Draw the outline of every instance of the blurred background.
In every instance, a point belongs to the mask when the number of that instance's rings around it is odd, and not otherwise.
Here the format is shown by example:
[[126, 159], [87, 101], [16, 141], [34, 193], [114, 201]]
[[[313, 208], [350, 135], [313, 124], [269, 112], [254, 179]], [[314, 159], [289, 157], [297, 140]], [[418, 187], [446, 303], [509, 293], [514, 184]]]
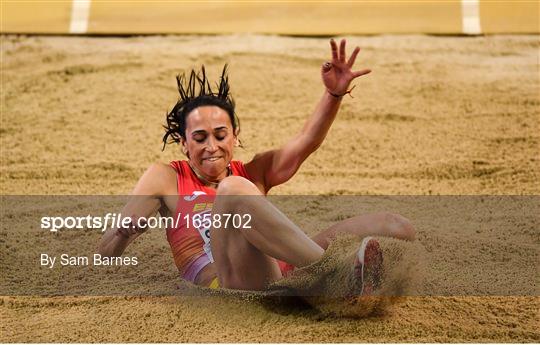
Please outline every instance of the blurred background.
[[413, 1], [255, 1], [100, 1], [83, 0], [63, 1], [19, 1], [1, 0], [2, 17], [1, 32], [6, 33], [77, 34], [98, 34], [111, 35], [134, 34], [207, 34], [252, 33], [317, 36], [392, 33], [468, 34], [539, 33], [539, 1], [491, 1], [487, 0]]

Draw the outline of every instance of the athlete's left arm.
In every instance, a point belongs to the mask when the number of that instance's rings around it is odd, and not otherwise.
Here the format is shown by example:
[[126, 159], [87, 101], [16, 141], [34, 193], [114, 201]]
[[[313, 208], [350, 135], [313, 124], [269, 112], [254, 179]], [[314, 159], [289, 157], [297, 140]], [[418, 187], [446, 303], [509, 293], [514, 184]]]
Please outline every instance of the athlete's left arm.
[[352, 80], [363, 75], [370, 73], [369, 69], [357, 71], [352, 70], [356, 57], [360, 50], [357, 46], [347, 61], [345, 50], [346, 42], [343, 38], [340, 43], [339, 51], [336, 43], [332, 38], [330, 42], [332, 53], [332, 60], [323, 64], [321, 71], [322, 80], [326, 89], [314, 112], [306, 122], [301, 131], [281, 148], [257, 154], [252, 161], [246, 164], [247, 173], [263, 185], [266, 192], [271, 188], [287, 181], [295, 174], [301, 165], [309, 155], [318, 149], [324, 140], [336, 116], [340, 106], [342, 97], [348, 93], [348, 88]]

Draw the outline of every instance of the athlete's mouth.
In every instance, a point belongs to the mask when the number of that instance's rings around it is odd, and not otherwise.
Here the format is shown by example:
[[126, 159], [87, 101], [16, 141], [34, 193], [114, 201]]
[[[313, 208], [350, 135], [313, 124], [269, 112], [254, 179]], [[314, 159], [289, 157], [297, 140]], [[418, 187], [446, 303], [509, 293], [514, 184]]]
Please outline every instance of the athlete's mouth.
[[206, 161], [204, 160], [212, 162], [218, 161], [216, 160], [223, 158], [220, 156], [216, 157], [213, 157], [203, 158], [203, 161]]

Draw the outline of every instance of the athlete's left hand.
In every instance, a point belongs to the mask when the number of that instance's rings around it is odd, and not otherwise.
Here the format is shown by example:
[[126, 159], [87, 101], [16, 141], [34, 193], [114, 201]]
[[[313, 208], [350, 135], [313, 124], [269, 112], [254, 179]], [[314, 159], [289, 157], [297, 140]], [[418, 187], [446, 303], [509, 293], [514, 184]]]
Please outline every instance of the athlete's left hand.
[[323, 83], [329, 92], [335, 95], [343, 95], [348, 92], [348, 88], [352, 80], [363, 75], [370, 73], [371, 69], [365, 69], [357, 71], [352, 70], [355, 60], [361, 48], [356, 47], [347, 61], [345, 49], [347, 40], [343, 39], [340, 42], [339, 51], [336, 43], [332, 38], [330, 42], [332, 53], [332, 60], [324, 63], [321, 71]]

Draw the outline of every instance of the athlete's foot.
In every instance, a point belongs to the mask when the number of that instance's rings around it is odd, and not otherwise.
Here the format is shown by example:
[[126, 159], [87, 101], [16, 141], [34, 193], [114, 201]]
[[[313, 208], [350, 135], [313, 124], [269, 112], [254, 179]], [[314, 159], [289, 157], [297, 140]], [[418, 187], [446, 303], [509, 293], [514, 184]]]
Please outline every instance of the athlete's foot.
[[382, 250], [378, 241], [372, 237], [365, 237], [362, 242], [361, 245], [354, 258], [353, 273], [354, 282], [353, 295], [358, 296], [368, 296], [373, 294], [381, 285], [383, 270], [383, 257]]

